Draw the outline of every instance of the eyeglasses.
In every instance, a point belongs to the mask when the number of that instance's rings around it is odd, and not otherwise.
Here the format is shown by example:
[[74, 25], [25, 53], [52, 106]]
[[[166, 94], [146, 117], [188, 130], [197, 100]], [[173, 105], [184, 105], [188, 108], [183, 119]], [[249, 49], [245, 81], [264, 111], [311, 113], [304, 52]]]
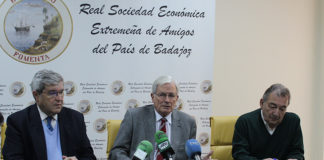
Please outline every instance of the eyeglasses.
[[172, 93], [168, 94], [164, 93], [159, 93], [154, 95], [158, 95], [156, 96], [159, 97], [161, 99], [166, 99], [168, 97], [170, 99], [174, 99], [178, 96], [177, 95]]
[[54, 90], [51, 90], [47, 92], [46, 95], [51, 98], [54, 98], [58, 96], [63, 96], [65, 91], [63, 90], [58, 91]]

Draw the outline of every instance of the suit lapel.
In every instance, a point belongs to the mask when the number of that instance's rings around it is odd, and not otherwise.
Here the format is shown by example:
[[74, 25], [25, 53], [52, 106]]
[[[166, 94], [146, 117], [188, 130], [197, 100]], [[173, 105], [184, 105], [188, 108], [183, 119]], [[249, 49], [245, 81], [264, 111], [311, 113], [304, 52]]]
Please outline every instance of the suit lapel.
[[65, 111], [64, 106], [61, 111], [58, 115], [58, 120], [60, 135], [60, 139], [62, 154], [65, 155], [69, 155], [68, 148], [68, 144], [67, 144], [68, 142], [67, 137], [70, 137], [67, 135], [70, 135], [69, 131], [71, 130], [67, 129], [71, 127], [69, 127], [70, 123], [68, 121], [64, 120], [65, 118]]
[[182, 123], [179, 118], [177, 110], [173, 110], [171, 117], [172, 117], [171, 130], [171, 146], [174, 148], [178, 143], [177, 139], [178, 140], [180, 140], [183, 135], [181, 135], [181, 125], [182, 127], [181, 123]]
[[37, 106], [36, 104], [31, 107], [31, 110], [29, 114], [30, 121], [31, 127], [30, 125], [30, 130], [31, 140], [33, 144], [35, 151], [36, 151], [37, 159], [46, 160], [47, 160], [47, 155], [46, 146], [45, 137], [43, 129], [42, 122], [40, 118], [39, 112], [37, 108]]
[[[145, 115], [143, 115], [143, 120], [145, 123], [145, 132], [148, 142], [149, 140], [152, 144], [154, 148], [155, 146], [155, 140], [154, 136], [156, 132], [156, 119], [154, 110], [154, 106], [150, 107], [148, 107], [148, 113]], [[153, 159], [154, 157], [154, 149], [153, 151], [150, 155], [150, 159]], [[152, 126], [153, 127], [148, 127], [148, 126]]]

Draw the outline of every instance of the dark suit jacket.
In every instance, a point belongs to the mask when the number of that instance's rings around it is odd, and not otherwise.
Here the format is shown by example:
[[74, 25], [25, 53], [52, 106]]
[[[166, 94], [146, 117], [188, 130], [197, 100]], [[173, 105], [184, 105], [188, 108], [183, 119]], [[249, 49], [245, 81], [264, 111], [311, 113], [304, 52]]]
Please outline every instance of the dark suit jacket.
[[[156, 121], [154, 109], [154, 105], [149, 105], [147, 106], [130, 109], [127, 111], [121, 124], [120, 129], [116, 138], [112, 149], [109, 156], [109, 159], [114, 160], [129, 160], [134, 154], [139, 143], [143, 140], [147, 140], [151, 142], [154, 147], [155, 141], [154, 136], [156, 132]], [[185, 152], [185, 144], [188, 139], [194, 139], [196, 136], [196, 122], [192, 117], [187, 114], [177, 110], [173, 110], [172, 114], [171, 131], [171, 145], [175, 153], [174, 160], [184, 160], [188, 159]], [[154, 149], [148, 159], [153, 160], [154, 156]]]
[[[4, 145], [3, 152], [4, 159], [9, 160], [47, 160], [47, 153], [46, 146], [45, 137], [41, 120], [39, 112], [36, 103], [22, 110], [12, 114], [7, 119], [7, 123], [6, 136]], [[79, 160], [86, 159], [88, 160], [97, 158], [93, 155], [93, 150], [91, 146], [88, 138], [86, 134], [86, 129], [83, 115], [77, 111], [67, 108], [63, 107], [61, 111], [58, 115], [58, 121], [59, 125], [62, 154], [68, 156], [76, 156]]]

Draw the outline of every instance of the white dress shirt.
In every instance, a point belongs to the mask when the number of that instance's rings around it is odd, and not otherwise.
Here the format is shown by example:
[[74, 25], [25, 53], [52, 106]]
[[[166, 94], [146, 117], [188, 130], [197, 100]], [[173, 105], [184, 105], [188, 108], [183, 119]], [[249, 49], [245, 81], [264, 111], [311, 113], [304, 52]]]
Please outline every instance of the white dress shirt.
[[270, 135], [274, 135], [273, 134], [276, 129], [276, 127], [272, 129], [270, 128], [268, 124], [264, 119], [262, 109], [261, 112], [261, 116], [264, 123], [266, 127], [266, 128]]
[[[49, 116], [47, 115], [42, 111], [38, 105], [37, 106], [38, 110], [41, 118], [41, 120], [45, 122], [45, 125], [47, 123], [46, 120], [46, 118]], [[53, 117], [51, 121], [51, 124], [54, 129], [57, 122], [57, 119], [58, 115], [56, 114], [51, 117]]]

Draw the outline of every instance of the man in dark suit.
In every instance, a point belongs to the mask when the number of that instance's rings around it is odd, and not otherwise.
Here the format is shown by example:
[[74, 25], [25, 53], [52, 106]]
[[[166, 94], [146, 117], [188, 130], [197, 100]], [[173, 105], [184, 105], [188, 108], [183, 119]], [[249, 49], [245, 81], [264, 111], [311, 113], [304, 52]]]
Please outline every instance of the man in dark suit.
[[148, 140], [153, 144], [154, 148], [152, 153], [148, 157], [149, 160], [157, 159], [159, 153], [157, 151], [154, 138], [155, 133], [159, 130], [162, 118], [168, 120], [165, 122], [166, 128], [166, 133], [173, 149], [175, 151], [174, 160], [183, 160], [188, 159], [185, 152], [185, 144], [188, 139], [192, 139], [196, 137], [196, 124], [194, 119], [187, 114], [175, 109], [176, 103], [178, 99], [178, 88], [174, 80], [169, 76], [161, 76], [153, 83], [151, 96], [153, 104], [142, 107], [129, 109], [126, 113], [122, 122], [117, 136], [115, 140], [114, 145], [109, 155], [109, 159], [116, 160], [127, 160], [133, 156], [139, 143], [143, 140]]
[[41, 70], [35, 74], [31, 84], [32, 93], [36, 102], [36, 104], [30, 106], [9, 116], [7, 119], [6, 137], [3, 150], [4, 159], [9, 160], [21, 160], [25, 159], [36, 160], [56, 160], [60, 159], [69, 160], [95, 160], [96, 158], [93, 153], [93, 151], [86, 133], [86, 129], [83, 115], [75, 110], [63, 107], [64, 92], [63, 79], [61, 75], [55, 72], [48, 70]]

